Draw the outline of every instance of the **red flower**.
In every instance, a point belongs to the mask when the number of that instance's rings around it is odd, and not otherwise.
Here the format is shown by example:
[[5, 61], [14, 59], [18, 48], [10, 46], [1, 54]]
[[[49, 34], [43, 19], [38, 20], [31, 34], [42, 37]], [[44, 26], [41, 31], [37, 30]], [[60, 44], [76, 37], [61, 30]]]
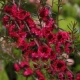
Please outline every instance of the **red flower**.
[[52, 61], [54, 61], [55, 60], [57, 56], [56, 53], [55, 53], [52, 51], [51, 50], [50, 59]]
[[56, 42], [56, 35], [52, 33], [50, 33], [46, 35], [45, 36], [49, 44], [52, 44]]
[[59, 42], [58, 42], [55, 47], [56, 49], [56, 51], [59, 55], [63, 53], [61, 52], [64, 52], [64, 45]]
[[15, 62], [14, 67], [15, 71], [19, 72], [20, 70], [20, 66], [16, 63]]
[[4, 8], [4, 12], [9, 13], [11, 13], [11, 7], [6, 5]]
[[20, 67], [22, 68], [26, 67], [25, 68], [29, 67], [29, 63], [25, 61], [23, 61], [20, 63]]
[[44, 7], [44, 9], [43, 7], [40, 11], [40, 14], [39, 14], [42, 19], [43, 20], [45, 21], [49, 18], [47, 18], [49, 15], [49, 10], [48, 9]]
[[17, 18], [20, 20], [22, 20], [26, 19], [27, 16], [28, 18], [29, 14], [24, 10], [20, 9], [17, 14]]
[[40, 70], [36, 70], [36, 73], [38, 77], [38, 80], [46, 80], [44, 76]]
[[11, 8], [11, 13], [12, 17], [16, 18], [17, 16], [18, 8], [17, 10], [17, 5], [15, 3]]
[[32, 18], [30, 18], [30, 17], [26, 19], [26, 24], [27, 22], [28, 26], [32, 28], [33, 27], [35, 27], [35, 24]]
[[11, 24], [8, 29], [10, 31], [8, 32], [12, 32], [15, 31], [16, 27], [16, 25], [15, 24]]
[[64, 31], [61, 31], [57, 33], [57, 41], [60, 42], [64, 43], [68, 40], [70, 40], [69, 33]]
[[27, 50], [28, 45], [26, 41], [22, 38], [18, 38], [17, 43], [18, 48], [22, 50], [23, 51]]
[[24, 76], [31, 76], [33, 74], [33, 70], [31, 68], [27, 68], [23, 73]]
[[19, 38], [21, 38], [25, 39], [27, 34], [26, 32], [21, 31], [17, 31], [17, 32], [19, 36]]
[[64, 80], [64, 73], [60, 72], [59, 74], [58, 72], [58, 77], [60, 80]]
[[76, 78], [75, 80], [80, 80], [80, 73], [77, 73]]
[[55, 27], [54, 23], [56, 22], [52, 19], [54, 18], [52, 18], [48, 19], [45, 23], [45, 27], [50, 28], [51, 28], [52, 31]]
[[64, 61], [62, 60], [56, 60], [52, 65], [53, 69], [57, 72], [61, 72], [60, 71], [62, 72], [66, 70], [66, 65]]
[[67, 77], [69, 80], [73, 80], [73, 73], [69, 71], [66, 72]]
[[3, 23], [6, 27], [7, 23], [8, 25], [9, 17], [5, 15], [3, 18]]
[[68, 42], [66, 42], [65, 47], [65, 51], [68, 55], [69, 54], [73, 51], [73, 48], [71, 46], [72, 44]]
[[50, 28], [43, 27], [41, 31], [44, 37], [45, 36], [47, 35], [45, 34], [49, 34], [51, 32]]
[[37, 36], [42, 37], [42, 34], [40, 29], [36, 28], [31, 28], [31, 32]]
[[47, 46], [43, 45], [38, 48], [38, 53], [39, 57], [44, 58], [49, 58], [51, 52], [51, 48], [50, 48]]

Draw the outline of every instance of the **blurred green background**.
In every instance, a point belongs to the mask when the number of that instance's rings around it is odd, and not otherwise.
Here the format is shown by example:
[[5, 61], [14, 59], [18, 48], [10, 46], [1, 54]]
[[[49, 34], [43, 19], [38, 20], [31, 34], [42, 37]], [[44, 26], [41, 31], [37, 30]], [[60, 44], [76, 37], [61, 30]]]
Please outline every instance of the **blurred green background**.
[[[63, 28], [64, 30], [69, 31], [69, 28], [66, 26], [68, 25], [72, 22], [76, 21], [77, 22], [77, 26], [76, 27], [78, 31], [78, 34], [80, 34], [80, 0], [62, 0], [62, 6], [60, 7], [59, 18], [59, 27]], [[11, 79], [8, 77], [11, 73], [12, 74], [11, 77], [13, 77], [13, 76], [17, 78], [15, 79], [12, 79], [14, 80], [26, 80], [26, 78], [21, 75], [17, 74], [15, 74], [14, 70], [13, 72], [13, 67], [11, 66], [14, 66], [10, 64], [13, 64], [9, 62], [9, 63], [6, 62], [1, 60], [0, 63], [0, 80], [9, 80], [13, 80]], [[76, 55], [76, 56], [72, 54], [71, 56], [70, 54], [70, 58], [73, 58], [75, 62], [76, 63], [72, 66], [71, 67], [71, 71], [72, 69], [75, 73], [76, 72], [80, 71], [80, 52], [78, 53], [79, 55]], [[4, 13], [0, 11], [0, 36], [6, 36], [6, 32], [4, 27], [2, 25], [2, 19], [1, 21], [3, 14]], [[32, 7], [35, 5], [24, 3], [23, 4], [24, 9], [30, 11], [31, 13], [35, 13], [36, 10]], [[54, 13], [53, 12], [53, 17], [57, 18], [55, 17], [57, 17], [58, 5], [57, 6], [58, 0], [54, 0], [54, 4], [53, 9], [52, 9]], [[0, 0], [0, 8], [3, 8], [5, 2], [6, 3], [8, 2], [5, 0]], [[52, 0], [50, 0], [50, 3], [49, 4], [51, 5]], [[29, 80], [34, 80], [30, 78]], [[24, 0], [26, 1], [28, 0]], [[0, 53], [1, 55], [1, 51]], [[76, 52], [75, 54], [77, 54]], [[80, 48], [80, 45], [79, 46]]]

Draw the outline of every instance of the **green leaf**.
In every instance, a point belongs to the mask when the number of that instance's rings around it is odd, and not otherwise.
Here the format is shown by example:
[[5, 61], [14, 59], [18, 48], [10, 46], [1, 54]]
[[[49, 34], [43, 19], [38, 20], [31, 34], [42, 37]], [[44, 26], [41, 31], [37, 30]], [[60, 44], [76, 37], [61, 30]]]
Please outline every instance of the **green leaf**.
[[13, 49], [13, 53], [17, 58], [21, 58], [22, 54], [22, 51], [20, 49], [16, 48]]
[[[71, 31], [70, 30], [68, 27], [68, 26], [70, 23], [75, 21], [76, 22], [77, 22], [76, 19], [75, 19], [71, 17], [63, 17], [61, 14], [59, 17], [59, 21], [61, 19], [65, 19], [60, 21], [59, 22], [59, 27], [67, 31]], [[77, 26], [79, 25], [77, 23], [76, 28], [79, 28]], [[70, 27], [72, 27], [71, 25]]]
[[23, 6], [23, 7], [25, 10], [30, 12], [31, 13], [36, 13], [36, 9], [35, 5], [34, 5], [30, 3], [25, 3]]

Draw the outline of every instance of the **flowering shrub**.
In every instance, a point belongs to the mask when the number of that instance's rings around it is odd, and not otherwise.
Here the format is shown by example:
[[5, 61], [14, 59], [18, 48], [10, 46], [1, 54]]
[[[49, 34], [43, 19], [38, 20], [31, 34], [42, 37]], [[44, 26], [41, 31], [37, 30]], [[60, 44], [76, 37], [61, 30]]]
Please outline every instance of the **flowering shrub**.
[[[38, 17], [39, 23], [36, 23], [34, 19], [32, 18], [30, 13], [19, 6], [15, 3], [11, 4], [13, 5], [7, 5], [4, 7], [4, 11], [3, 24], [6, 28], [8, 32], [9, 37], [16, 43], [16, 48], [20, 49], [22, 52], [22, 59], [20, 61], [16, 60], [15, 64], [14, 62], [14, 67], [15, 71], [19, 73], [20, 72], [26, 77], [33, 76], [33, 78], [40, 80], [55, 80], [53, 79], [60, 80], [65, 80], [63, 79], [70, 80], [74, 80], [74, 75], [72, 71], [67, 67], [70, 66], [66, 63], [68, 63], [67, 56], [68, 56], [73, 52], [74, 52], [75, 47], [71, 45], [73, 45], [73, 40], [71, 32], [67, 32], [62, 30], [57, 27], [59, 27], [56, 23], [57, 21], [49, 15], [51, 15], [50, 12], [50, 11], [46, 5], [42, 6], [44, 5], [41, 6], [38, 12]], [[75, 80], [79, 80], [80, 78], [80, 74], [77, 74]], [[47, 75], [49, 76], [46, 76]]]

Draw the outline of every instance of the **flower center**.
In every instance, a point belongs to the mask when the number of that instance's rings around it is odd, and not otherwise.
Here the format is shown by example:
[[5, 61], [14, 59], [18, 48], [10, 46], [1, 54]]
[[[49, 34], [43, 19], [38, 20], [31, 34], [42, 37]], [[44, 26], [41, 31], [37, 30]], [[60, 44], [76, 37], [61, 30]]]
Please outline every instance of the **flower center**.
[[63, 65], [64, 64], [58, 63], [57, 66], [59, 68], [61, 68]]

